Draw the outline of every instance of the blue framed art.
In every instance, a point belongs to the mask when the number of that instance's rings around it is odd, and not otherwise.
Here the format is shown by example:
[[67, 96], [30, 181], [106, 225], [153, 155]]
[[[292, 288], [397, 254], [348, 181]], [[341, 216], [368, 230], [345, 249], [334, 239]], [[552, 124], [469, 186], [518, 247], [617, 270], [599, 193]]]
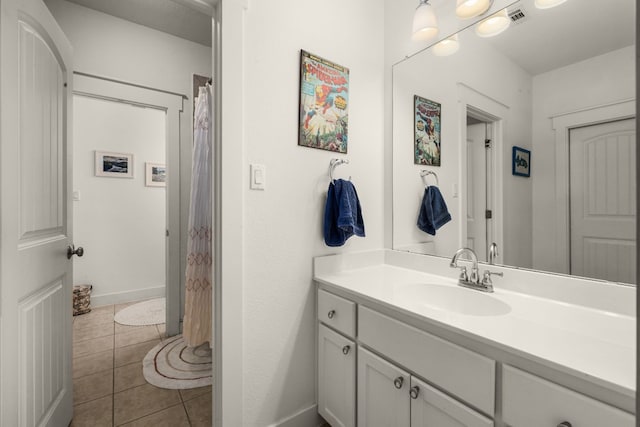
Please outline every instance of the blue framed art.
[[518, 176], [530, 177], [531, 163], [531, 154], [530, 150], [515, 146], [513, 146], [512, 157], [512, 174]]

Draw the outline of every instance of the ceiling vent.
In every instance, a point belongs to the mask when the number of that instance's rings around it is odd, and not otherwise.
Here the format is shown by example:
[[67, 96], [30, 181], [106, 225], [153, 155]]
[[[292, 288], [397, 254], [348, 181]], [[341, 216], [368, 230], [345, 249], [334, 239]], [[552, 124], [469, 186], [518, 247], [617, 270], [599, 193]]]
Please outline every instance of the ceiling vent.
[[510, 19], [513, 24], [520, 24], [527, 21], [529, 18], [527, 14], [525, 12], [523, 8], [519, 8], [509, 12], [508, 15]]

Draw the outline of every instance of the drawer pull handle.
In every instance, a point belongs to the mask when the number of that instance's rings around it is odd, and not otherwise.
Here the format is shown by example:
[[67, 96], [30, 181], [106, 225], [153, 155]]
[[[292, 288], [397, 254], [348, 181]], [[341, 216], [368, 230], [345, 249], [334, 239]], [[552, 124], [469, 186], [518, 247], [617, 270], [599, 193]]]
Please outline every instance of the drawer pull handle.
[[347, 345], [342, 348], [342, 351], [345, 356], [346, 355], [350, 352], [350, 347], [351, 346]]
[[327, 315], [329, 319], [332, 319], [335, 315], [335, 310], [330, 310]]
[[404, 379], [401, 375], [400, 377], [397, 377], [394, 381], [394, 385], [397, 389], [401, 389], [403, 385]]
[[564, 421], [560, 423], [557, 427], [572, 427], [571, 423], [567, 421]]
[[420, 390], [418, 386], [415, 386], [410, 389], [410, 397], [413, 399], [417, 399], [419, 395], [419, 392]]

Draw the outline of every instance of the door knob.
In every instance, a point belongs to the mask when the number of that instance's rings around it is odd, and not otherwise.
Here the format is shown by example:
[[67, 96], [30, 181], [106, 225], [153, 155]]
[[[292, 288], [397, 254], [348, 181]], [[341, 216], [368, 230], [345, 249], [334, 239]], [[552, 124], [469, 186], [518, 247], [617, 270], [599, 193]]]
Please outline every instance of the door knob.
[[67, 249], [67, 258], [70, 259], [73, 255], [77, 255], [78, 257], [82, 257], [84, 254], [84, 250], [81, 246], [76, 249], [74, 245], [69, 245]]

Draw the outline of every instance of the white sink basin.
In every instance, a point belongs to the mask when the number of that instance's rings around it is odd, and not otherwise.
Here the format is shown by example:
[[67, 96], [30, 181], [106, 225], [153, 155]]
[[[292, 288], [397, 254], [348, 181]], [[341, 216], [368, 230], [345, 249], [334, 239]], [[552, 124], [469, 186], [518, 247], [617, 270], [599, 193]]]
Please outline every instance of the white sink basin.
[[413, 304], [443, 311], [455, 312], [460, 314], [476, 316], [493, 316], [504, 315], [510, 312], [511, 308], [507, 303], [495, 298], [490, 294], [479, 291], [456, 286], [444, 285], [428, 283], [420, 283], [416, 284], [410, 284], [399, 287], [396, 295], [400, 298], [409, 301]]

